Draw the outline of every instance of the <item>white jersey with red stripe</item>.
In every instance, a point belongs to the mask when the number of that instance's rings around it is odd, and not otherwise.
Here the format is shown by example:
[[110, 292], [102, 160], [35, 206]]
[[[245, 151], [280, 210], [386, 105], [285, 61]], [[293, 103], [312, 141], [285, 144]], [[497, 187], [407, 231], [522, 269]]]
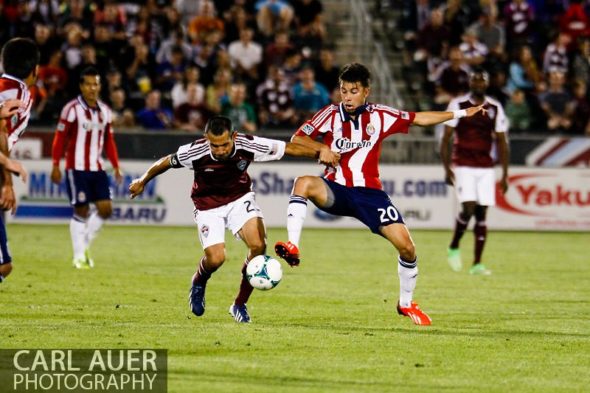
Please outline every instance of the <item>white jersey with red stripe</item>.
[[103, 170], [103, 164], [102, 153], [105, 141], [112, 137], [112, 117], [111, 110], [106, 104], [98, 99], [96, 107], [89, 107], [82, 97], [83, 96], [79, 96], [65, 105], [61, 113], [56, 132], [65, 134], [65, 139], [68, 139], [66, 153], [66, 169], [71, 169], [87, 171], [98, 171]]
[[9, 151], [19, 138], [24, 132], [28, 124], [30, 117], [30, 113], [33, 103], [33, 99], [27, 86], [22, 80], [7, 74], [3, 74], [0, 78], [0, 103], [10, 99], [18, 99], [25, 103], [24, 107], [19, 109], [16, 114], [5, 120], [8, 134], [8, 145]]
[[300, 136], [306, 135], [314, 139], [322, 135], [324, 143], [328, 145], [332, 150], [341, 153], [341, 159], [339, 165], [335, 168], [327, 168], [325, 178], [348, 187], [365, 187], [377, 189], [382, 189], [378, 167], [382, 143], [385, 138], [396, 133], [406, 133], [415, 116], [415, 112], [406, 112], [384, 105], [368, 103], [357, 109], [355, 119], [348, 114], [342, 104], [326, 106], [300, 127], [295, 135]]

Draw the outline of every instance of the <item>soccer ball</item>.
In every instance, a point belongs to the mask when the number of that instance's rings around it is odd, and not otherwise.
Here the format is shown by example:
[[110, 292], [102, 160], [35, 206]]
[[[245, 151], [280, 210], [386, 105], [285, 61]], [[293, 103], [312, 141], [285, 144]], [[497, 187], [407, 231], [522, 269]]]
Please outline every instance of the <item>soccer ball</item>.
[[262, 290], [268, 290], [277, 286], [280, 282], [283, 274], [280, 262], [267, 255], [260, 255], [253, 258], [248, 264], [246, 270], [246, 278], [253, 287]]

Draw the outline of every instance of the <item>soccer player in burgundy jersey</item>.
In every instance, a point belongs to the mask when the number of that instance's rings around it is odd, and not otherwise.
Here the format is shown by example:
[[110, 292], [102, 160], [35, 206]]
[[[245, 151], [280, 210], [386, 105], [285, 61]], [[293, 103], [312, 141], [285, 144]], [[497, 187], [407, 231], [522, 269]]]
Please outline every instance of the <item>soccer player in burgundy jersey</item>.
[[[58, 185], [62, 179], [60, 161], [65, 151], [65, 161], [66, 187], [71, 204], [74, 209], [73, 216], [70, 222], [70, 231], [73, 249], [73, 265], [77, 268], [93, 268], [93, 261], [88, 254], [91, 243], [97, 235], [103, 224], [112, 214], [112, 203], [108, 177], [103, 167], [102, 153], [104, 149], [113, 169], [116, 183], [122, 182], [122, 175], [119, 166], [117, 149], [113, 134], [111, 109], [99, 99], [101, 84], [99, 72], [93, 67], [87, 67], [80, 74], [80, 95], [66, 104], [62, 110], [53, 141], [52, 156], [53, 162], [51, 180]], [[96, 206], [96, 211], [90, 215], [90, 202]]]
[[[411, 124], [423, 126], [433, 125], [458, 117], [472, 116], [482, 110], [481, 106], [473, 107], [454, 112], [406, 112], [383, 105], [368, 103], [367, 98], [370, 92], [370, 72], [364, 65], [357, 63], [344, 65], [339, 76], [341, 103], [326, 106], [300, 127], [291, 140], [312, 147], [327, 145], [334, 151], [340, 153], [341, 159], [337, 168], [327, 168], [324, 177], [303, 176], [296, 179], [290, 199], [287, 215], [288, 242], [279, 242], [274, 246], [278, 255], [292, 265], [299, 264], [299, 241], [307, 208], [307, 201], [311, 200], [321, 210], [335, 215], [356, 217], [374, 232], [386, 238], [399, 252], [398, 271], [400, 282], [400, 297], [397, 308], [400, 314], [410, 317], [415, 324], [430, 325], [431, 320], [412, 300], [418, 272], [415, 245], [400, 213], [382, 188], [378, 168], [381, 145], [385, 138], [397, 133], [407, 133]], [[323, 144], [314, 139], [323, 135]]]
[[245, 276], [247, 263], [254, 257], [266, 253], [266, 239], [262, 213], [255, 200], [255, 196], [251, 189], [252, 183], [247, 171], [250, 164], [254, 161], [280, 160], [285, 155], [318, 158], [323, 164], [336, 165], [340, 155], [333, 152], [326, 146], [307, 147], [302, 145], [248, 135], [233, 131], [231, 120], [223, 116], [215, 116], [209, 120], [205, 128], [205, 137], [186, 145], [180, 146], [177, 152], [166, 156], [157, 161], [139, 178], [134, 180], [128, 188], [132, 198], [142, 193], [145, 186], [150, 180], [171, 168], [185, 167], [194, 171], [194, 180], [191, 195], [195, 208], [194, 218], [197, 225], [199, 238], [205, 253], [201, 259], [193, 279], [189, 297], [189, 305], [194, 315], [201, 316], [205, 311], [205, 291], [207, 282], [211, 276], [225, 261], [225, 229], [229, 229], [237, 239], [242, 239], [249, 249], [242, 270], [243, 276], [238, 295], [228, 310], [237, 322], [245, 323], [250, 322], [246, 304], [253, 290]]
[[[506, 135], [508, 128], [508, 122], [501, 103], [485, 94], [489, 81], [488, 72], [477, 70], [470, 75], [470, 93], [456, 98], [449, 103], [448, 110], [452, 111], [483, 104], [485, 111], [468, 118], [450, 120], [446, 125], [440, 152], [447, 184], [454, 185], [458, 199], [461, 204], [461, 211], [456, 219], [454, 234], [448, 250], [448, 263], [454, 271], [462, 270], [462, 264], [459, 243], [473, 215], [475, 219], [474, 234], [475, 235], [474, 260], [473, 265], [470, 269], [470, 274], [488, 275], [492, 272], [481, 263], [481, 258], [487, 236], [486, 216], [487, 206], [495, 206], [495, 185], [494, 162], [492, 155], [494, 141], [498, 149], [498, 154], [502, 169], [500, 188], [504, 194], [508, 188], [508, 145]], [[454, 133], [452, 160], [450, 142]]]
[[[0, 120], [0, 153], [7, 158], [11, 148], [25, 130], [28, 123], [33, 102], [28, 88], [33, 85], [37, 79], [40, 54], [36, 45], [32, 40], [23, 38], [13, 38], [4, 45], [0, 56], [4, 73], [0, 77], [0, 102], [10, 106], [11, 110], [14, 106], [14, 99], [21, 102], [16, 111], [6, 118]], [[6, 164], [0, 171], [1, 190], [0, 195], [0, 209], [10, 210], [13, 214], [16, 210], [16, 201], [13, 188], [11, 172]], [[12, 258], [9, 251], [6, 231], [3, 214], [0, 214], [0, 283], [12, 270]]]

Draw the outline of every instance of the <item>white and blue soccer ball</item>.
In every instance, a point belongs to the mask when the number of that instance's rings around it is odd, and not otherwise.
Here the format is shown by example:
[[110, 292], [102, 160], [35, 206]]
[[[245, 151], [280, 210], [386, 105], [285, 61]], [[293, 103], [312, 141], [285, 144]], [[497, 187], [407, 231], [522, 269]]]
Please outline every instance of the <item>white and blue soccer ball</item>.
[[246, 277], [249, 282], [254, 288], [262, 290], [269, 290], [277, 286], [281, 282], [283, 271], [280, 262], [270, 256], [264, 255], [260, 255], [253, 258], [248, 264], [246, 270]]

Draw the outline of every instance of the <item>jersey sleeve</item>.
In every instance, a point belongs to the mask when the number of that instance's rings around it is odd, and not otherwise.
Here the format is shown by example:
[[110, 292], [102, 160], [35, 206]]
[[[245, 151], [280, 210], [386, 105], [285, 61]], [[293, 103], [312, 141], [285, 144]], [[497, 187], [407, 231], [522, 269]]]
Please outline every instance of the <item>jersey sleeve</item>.
[[497, 112], [495, 124], [495, 132], [507, 132], [509, 128], [510, 123], [506, 115], [502, 106], [498, 104], [497, 108]]
[[[459, 105], [457, 100], [451, 100], [448, 105], [446, 110], [447, 112], [451, 112], [456, 110], [460, 110]], [[454, 128], [456, 128], [458, 124], [459, 120], [460, 119], [452, 119], [442, 123], [445, 125]]]
[[247, 140], [245, 148], [254, 152], [254, 161], [259, 162], [279, 160], [282, 158], [285, 152], [286, 142], [278, 140], [253, 136], [251, 140]]
[[53, 165], [57, 166], [64, 154], [66, 142], [75, 121], [75, 110], [71, 105], [66, 105], [62, 110], [56, 129], [52, 145], [52, 159]]
[[386, 106], [380, 105], [379, 104], [378, 109], [382, 112], [383, 125], [382, 125], [384, 137], [397, 133], [407, 133], [415, 117], [415, 112], [409, 112], [400, 110]]
[[320, 134], [324, 134], [331, 131], [331, 119], [333, 115], [332, 113], [334, 109], [332, 105], [328, 105], [321, 110], [316, 113], [312, 118], [301, 125], [299, 129], [295, 132], [294, 136], [308, 136], [312, 138], [312, 139], [316, 139]]
[[195, 143], [190, 143], [179, 147], [176, 153], [172, 154], [170, 158], [170, 163], [173, 168], [178, 168], [185, 167], [193, 170], [193, 159], [196, 155], [196, 151], [197, 149]]

